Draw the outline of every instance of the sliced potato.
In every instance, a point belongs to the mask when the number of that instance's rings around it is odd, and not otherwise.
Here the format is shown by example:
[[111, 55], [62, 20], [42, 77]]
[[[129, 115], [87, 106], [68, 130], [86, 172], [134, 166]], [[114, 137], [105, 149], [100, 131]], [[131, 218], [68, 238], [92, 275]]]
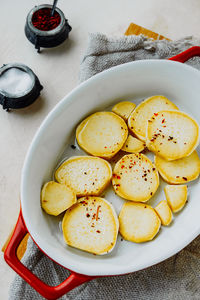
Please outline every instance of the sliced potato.
[[128, 126], [131, 132], [135, 134], [138, 138], [145, 142], [146, 138], [146, 136], [147, 120], [151, 118], [153, 114], [158, 112], [162, 110], [174, 110], [178, 109], [176, 105], [171, 102], [170, 100], [165, 97], [160, 95], [156, 95], [146, 99], [138, 105], [134, 111], [133, 111], [129, 117], [128, 122]]
[[76, 132], [76, 136], [78, 144], [87, 152], [94, 156], [97, 156], [109, 159], [113, 157], [122, 147], [126, 140], [128, 135], [128, 129], [126, 124], [124, 120], [113, 112], [98, 112], [93, 114], [88, 117], [83, 121], [81, 123], [77, 128]]
[[84, 197], [79, 199], [78, 203], [76, 204], [65, 213], [62, 224], [63, 234], [65, 242], [70, 246], [89, 252], [100, 255], [105, 254], [111, 251], [114, 247], [116, 243], [118, 232], [119, 225], [117, 216], [113, 207], [109, 202], [102, 198], [98, 197]]
[[173, 161], [168, 161], [158, 156], [155, 156], [155, 164], [160, 174], [165, 181], [172, 184], [180, 184], [192, 181], [196, 179], [199, 175], [200, 171], [200, 160], [196, 151], [193, 152], [193, 153], [186, 157]]
[[159, 204], [154, 208], [158, 215], [161, 221], [161, 224], [165, 226], [167, 226], [171, 223], [172, 219], [172, 212], [167, 202], [168, 201], [162, 200], [164, 201], [159, 202]]
[[78, 197], [82, 196], [91, 195], [100, 195], [110, 182], [112, 177], [112, 169], [109, 163], [105, 160], [97, 157], [87, 156], [74, 156], [67, 160], [56, 170], [55, 175], [55, 179], [59, 182], [70, 186], [75, 192]]
[[153, 239], [159, 231], [161, 223], [160, 219], [152, 207], [148, 205], [141, 203], [126, 202], [123, 206], [120, 212], [119, 217], [119, 229], [120, 233], [124, 239], [132, 242], [139, 243], [149, 241]]
[[131, 113], [135, 108], [136, 106], [137, 105], [133, 103], [128, 101], [122, 101], [124, 102], [120, 102], [115, 105], [112, 109], [112, 111], [121, 117], [122, 117], [126, 122]]
[[122, 150], [126, 152], [134, 153], [138, 153], [144, 150], [145, 144], [145, 143], [134, 137], [130, 135], [129, 135], [125, 143], [121, 149]]
[[177, 212], [181, 210], [184, 206], [187, 200], [187, 186], [185, 185], [169, 185], [165, 186], [164, 190], [166, 197], [167, 201], [173, 212]]
[[58, 215], [76, 203], [76, 195], [74, 191], [70, 188], [65, 185], [57, 183], [53, 181], [51, 181], [44, 184], [44, 185], [41, 192], [41, 205], [44, 210], [48, 214], [56, 216]]
[[139, 153], [140, 154], [131, 154], [123, 156], [116, 164], [114, 168], [113, 175], [112, 183], [115, 191], [120, 197], [137, 202], [145, 202], [149, 200], [155, 193], [159, 185], [159, 176], [157, 171], [155, 167], [151, 161], [148, 157], [144, 155]]
[[148, 121], [147, 134], [146, 138], [146, 142], [148, 149], [167, 160], [175, 160], [190, 155], [195, 149], [199, 143], [199, 127], [196, 121], [187, 114], [180, 111], [160, 111], [152, 116]]

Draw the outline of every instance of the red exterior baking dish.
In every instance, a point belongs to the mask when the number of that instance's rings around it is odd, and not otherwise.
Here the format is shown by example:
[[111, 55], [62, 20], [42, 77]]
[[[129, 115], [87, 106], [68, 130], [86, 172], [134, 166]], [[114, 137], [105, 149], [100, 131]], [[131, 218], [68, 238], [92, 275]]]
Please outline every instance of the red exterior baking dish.
[[[196, 237], [200, 232], [200, 225], [198, 212], [200, 208], [198, 197], [200, 190], [199, 182], [193, 183], [189, 203], [171, 227], [167, 231], [163, 230], [154, 241], [137, 245], [125, 241], [121, 244], [119, 239], [113, 252], [103, 256], [97, 256], [66, 246], [62, 239], [62, 233], [59, 228], [60, 219], [47, 216], [40, 207], [40, 190], [44, 182], [50, 179], [61, 152], [70, 142], [70, 137], [74, 133], [74, 129], [81, 120], [92, 111], [102, 110], [122, 98], [131, 99], [137, 104], [145, 97], [155, 94], [162, 94], [166, 96], [182, 109], [198, 119], [199, 118], [200, 72], [191, 67], [176, 62], [184, 62], [193, 56], [200, 56], [200, 47], [193, 47], [168, 60], [150, 60], [133, 62], [118, 66], [103, 72], [86, 81], [64, 98], [45, 119], [35, 136], [26, 157], [22, 173], [21, 198], [21, 209], [16, 227], [4, 255], [6, 262], [28, 283], [46, 299], [56, 299], [81, 284], [100, 276], [110, 276], [124, 274], [140, 270], [162, 261], [178, 252]], [[71, 275], [63, 282], [57, 286], [48, 286], [37, 277], [20, 262], [16, 255], [17, 248], [28, 231], [37, 246], [52, 260], [71, 271]], [[113, 194], [106, 194], [106, 198], [113, 203], [118, 213], [123, 201]], [[160, 199], [161, 195], [159, 193], [156, 198]]]

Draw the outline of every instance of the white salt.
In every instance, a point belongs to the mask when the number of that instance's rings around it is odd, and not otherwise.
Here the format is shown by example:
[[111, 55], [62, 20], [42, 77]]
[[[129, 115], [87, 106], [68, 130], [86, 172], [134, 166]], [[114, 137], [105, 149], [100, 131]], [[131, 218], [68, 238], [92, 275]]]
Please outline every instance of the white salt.
[[17, 96], [24, 92], [28, 91], [31, 89], [33, 82], [31, 77], [28, 73], [23, 71], [20, 69], [13, 67], [4, 72], [0, 75], [0, 88], [1, 90], [13, 95]]

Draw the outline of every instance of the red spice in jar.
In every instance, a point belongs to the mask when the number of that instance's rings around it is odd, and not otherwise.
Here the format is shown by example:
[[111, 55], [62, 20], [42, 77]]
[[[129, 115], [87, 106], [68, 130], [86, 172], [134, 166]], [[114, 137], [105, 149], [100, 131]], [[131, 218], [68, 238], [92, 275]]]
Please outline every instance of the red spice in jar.
[[32, 23], [34, 27], [42, 31], [49, 31], [54, 29], [60, 24], [61, 20], [61, 18], [58, 12], [56, 11], [55, 11], [53, 16], [51, 16], [51, 8], [42, 8], [36, 11], [35, 11], [32, 17]]

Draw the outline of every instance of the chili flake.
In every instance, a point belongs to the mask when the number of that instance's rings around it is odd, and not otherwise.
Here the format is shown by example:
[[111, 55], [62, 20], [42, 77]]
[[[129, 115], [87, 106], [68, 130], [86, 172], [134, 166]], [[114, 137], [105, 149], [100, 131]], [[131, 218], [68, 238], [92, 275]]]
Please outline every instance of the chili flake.
[[56, 11], [55, 11], [53, 16], [51, 16], [51, 9], [49, 8], [42, 8], [36, 11], [35, 11], [32, 17], [32, 23], [34, 27], [42, 31], [49, 31], [54, 29], [60, 24], [61, 20], [61, 18], [58, 12]]

